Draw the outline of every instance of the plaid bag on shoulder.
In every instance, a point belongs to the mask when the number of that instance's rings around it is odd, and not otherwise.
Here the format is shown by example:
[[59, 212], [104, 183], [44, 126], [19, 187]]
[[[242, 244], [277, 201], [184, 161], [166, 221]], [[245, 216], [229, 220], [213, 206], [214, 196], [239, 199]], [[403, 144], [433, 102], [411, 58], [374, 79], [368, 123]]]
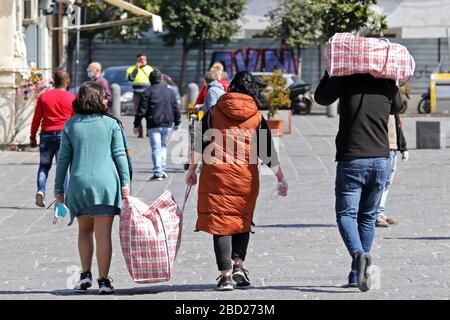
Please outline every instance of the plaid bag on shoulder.
[[414, 59], [410, 54], [406, 47], [396, 43], [392, 43], [385, 39], [359, 37], [349, 33], [337, 33], [326, 43], [325, 56], [327, 70], [330, 76], [345, 76], [355, 74], [370, 74], [375, 77], [395, 80], [398, 86], [406, 82], [414, 75], [415, 65]]

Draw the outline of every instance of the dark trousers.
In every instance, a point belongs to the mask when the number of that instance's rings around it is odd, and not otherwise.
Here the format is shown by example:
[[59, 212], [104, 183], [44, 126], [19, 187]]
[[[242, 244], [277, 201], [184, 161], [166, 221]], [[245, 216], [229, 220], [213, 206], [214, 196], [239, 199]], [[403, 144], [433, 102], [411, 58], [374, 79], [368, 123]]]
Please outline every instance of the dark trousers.
[[246, 232], [248, 233], [243, 233], [225, 236], [214, 235], [213, 238], [215, 255], [219, 271], [230, 270], [232, 269], [232, 259], [238, 258], [242, 260], [245, 260], [247, 249], [249, 243], [250, 233]]
[[[139, 108], [140, 98], [141, 100], [142, 93], [138, 93], [134, 92], [133, 97], [134, 108], [135, 114], [136, 115]], [[143, 138], [143, 128], [141, 124], [138, 129], [139, 131], [138, 137], [141, 138]]]

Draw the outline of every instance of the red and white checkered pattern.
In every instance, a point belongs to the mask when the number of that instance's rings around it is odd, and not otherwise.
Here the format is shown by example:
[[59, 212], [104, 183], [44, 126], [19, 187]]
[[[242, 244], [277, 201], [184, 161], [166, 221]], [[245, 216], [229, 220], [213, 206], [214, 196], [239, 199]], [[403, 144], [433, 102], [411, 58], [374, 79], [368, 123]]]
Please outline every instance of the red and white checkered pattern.
[[369, 73], [373, 76], [379, 78], [391, 79], [396, 81], [397, 85], [405, 83], [413, 76], [415, 67], [415, 61], [408, 51], [406, 47], [395, 43], [390, 43], [387, 39], [367, 38], [356, 36], [350, 33], [337, 33], [326, 43], [325, 54], [327, 69], [330, 76], [343, 76], [355, 74], [364, 74]]
[[137, 199], [132, 197], [125, 198], [120, 219], [120, 238], [122, 250], [126, 263], [129, 272], [134, 281], [141, 284], [148, 283], [161, 282], [170, 280], [175, 260], [181, 241], [182, 226], [183, 216], [174, 199], [173, 195], [167, 190], [154, 202], [149, 206]]

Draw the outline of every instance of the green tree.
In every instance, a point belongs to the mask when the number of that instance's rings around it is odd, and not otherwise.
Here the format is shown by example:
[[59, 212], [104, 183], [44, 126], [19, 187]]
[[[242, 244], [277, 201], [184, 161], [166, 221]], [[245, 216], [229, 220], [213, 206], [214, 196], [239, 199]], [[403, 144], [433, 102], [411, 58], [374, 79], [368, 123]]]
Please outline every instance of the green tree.
[[265, 34], [281, 41], [282, 45], [286, 45], [292, 47], [305, 47], [313, 45], [320, 41], [322, 36], [321, 29], [320, 16], [321, 6], [317, 4], [317, 0], [279, 0], [279, 5], [266, 15], [271, 21], [270, 26], [266, 29]]
[[382, 34], [387, 27], [386, 17], [378, 14], [371, 7], [372, 5], [377, 4], [377, 0], [328, 0], [323, 2], [323, 8], [321, 16], [321, 22], [323, 38], [325, 41], [338, 32], [352, 32], [364, 29], [374, 34]]
[[386, 29], [387, 25], [385, 16], [380, 15], [371, 9], [371, 6], [377, 3], [378, 0], [279, 0], [279, 5], [267, 14], [272, 23], [266, 30], [266, 34], [281, 41], [283, 45], [300, 48], [320, 44], [328, 39], [337, 32], [354, 32], [364, 29], [373, 34], [381, 34]]
[[188, 54], [191, 49], [200, 45], [205, 46], [206, 42], [220, 42], [225, 43], [231, 40], [239, 29], [238, 22], [242, 17], [247, 0], [187, 0], [183, 1], [173, 0], [161, 0], [160, 11], [167, 34], [164, 38], [166, 45], [174, 45], [179, 38], [182, 43], [182, 51], [180, 81], [180, 90], [183, 91], [186, 71], [186, 62]]

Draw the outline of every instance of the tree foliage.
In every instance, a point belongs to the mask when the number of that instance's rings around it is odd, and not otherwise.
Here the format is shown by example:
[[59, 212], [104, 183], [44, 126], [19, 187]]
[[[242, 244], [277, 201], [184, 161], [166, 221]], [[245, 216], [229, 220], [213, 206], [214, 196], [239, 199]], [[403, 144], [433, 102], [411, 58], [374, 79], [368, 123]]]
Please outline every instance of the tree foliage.
[[271, 22], [265, 33], [269, 36], [281, 41], [283, 45], [287, 45], [293, 47], [307, 47], [320, 41], [322, 35], [321, 31], [320, 14], [321, 7], [317, 5], [315, 0], [281, 0], [276, 8], [270, 11], [267, 16]]
[[279, 5], [267, 14], [271, 21], [271, 25], [266, 29], [266, 34], [276, 39], [281, 40], [283, 44], [291, 46], [297, 46], [304, 47], [314, 45], [325, 41], [337, 32], [357, 32], [361, 30], [365, 30], [373, 34], [381, 34], [387, 28], [386, 17], [379, 15], [370, 7], [378, 2], [376, 0], [279, 0]]
[[225, 43], [231, 40], [239, 29], [238, 21], [242, 18], [248, 0], [186, 0], [182, 1], [176, 0], [161, 0], [160, 11], [166, 33], [164, 37], [166, 45], [174, 45], [179, 38], [181, 40], [183, 49], [181, 59], [180, 88], [181, 92], [183, 92], [187, 56], [190, 49], [206, 42], [218, 42]]
[[377, 0], [367, 0], [363, 1], [359, 0], [332, 0], [330, 1], [325, 1], [323, 10], [321, 16], [321, 21], [323, 37], [324, 39], [328, 39], [337, 32], [352, 32], [364, 29], [375, 34], [382, 34], [387, 27], [386, 17], [380, 15], [371, 9], [372, 5], [377, 4]]
[[164, 25], [168, 32], [165, 38], [167, 44], [172, 45], [179, 39], [187, 40], [190, 47], [197, 45], [203, 41], [214, 41], [227, 42], [235, 35], [239, 28], [238, 21], [242, 18], [244, 9], [248, 1], [246, 0], [187, 0], [183, 1], [173, 0], [162, 0], [160, 10]]

